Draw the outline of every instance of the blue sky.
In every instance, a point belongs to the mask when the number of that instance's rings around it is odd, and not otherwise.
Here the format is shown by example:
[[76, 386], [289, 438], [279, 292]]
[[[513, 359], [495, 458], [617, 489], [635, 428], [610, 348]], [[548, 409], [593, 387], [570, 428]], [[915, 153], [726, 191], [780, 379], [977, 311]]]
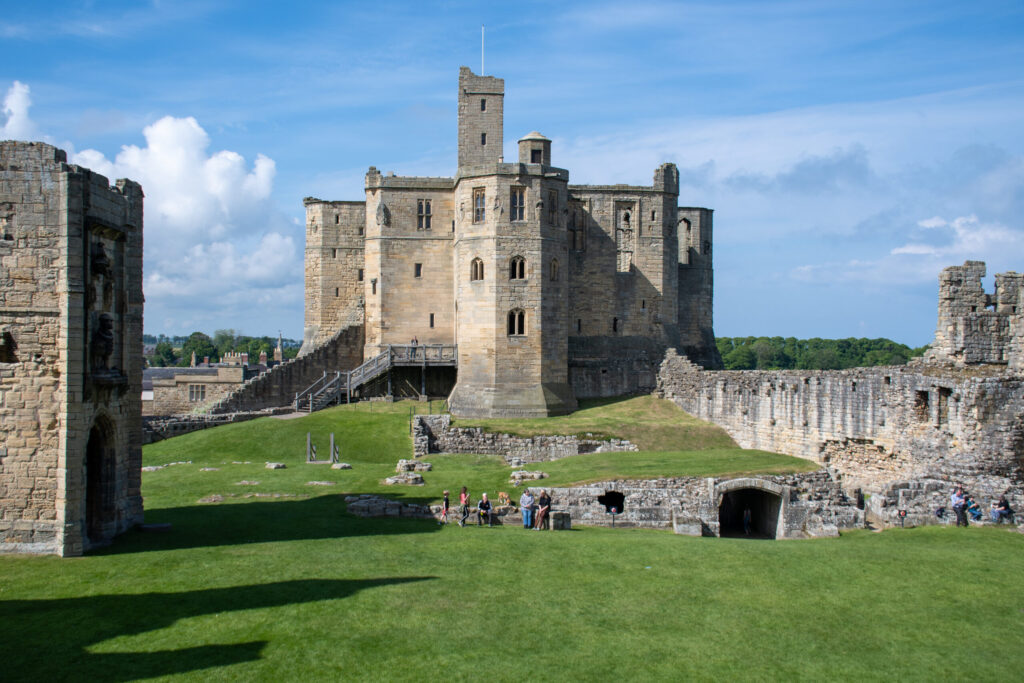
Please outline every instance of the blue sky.
[[184, 1], [19, 3], [3, 0], [0, 15], [0, 138], [44, 139], [67, 149], [73, 160], [112, 176], [139, 179], [146, 192], [146, 330], [157, 334], [233, 328], [243, 333], [302, 337], [303, 196], [361, 200], [363, 175], [369, 165], [401, 174], [450, 175], [454, 172], [457, 67], [480, 68], [480, 24], [487, 25], [486, 72], [506, 79], [506, 157], [519, 136], [535, 128], [554, 140], [553, 162], [570, 170], [572, 183], [650, 183], [655, 166], [669, 160], [681, 169], [681, 204], [715, 208], [715, 330], [720, 336], [889, 337], [915, 346], [929, 342], [934, 331], [938, 270], [970, 259], [987, 260], [990, 274], [1024, 268], [1024, 6], [1019, 2], [516, 2], [313, 3]]

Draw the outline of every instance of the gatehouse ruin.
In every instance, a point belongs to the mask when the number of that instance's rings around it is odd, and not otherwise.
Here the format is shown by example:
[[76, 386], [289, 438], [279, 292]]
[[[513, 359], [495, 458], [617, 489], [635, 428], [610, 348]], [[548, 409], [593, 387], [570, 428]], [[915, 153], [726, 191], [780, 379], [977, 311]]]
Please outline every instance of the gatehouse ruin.
[[143, 312], [142, 273], [143, 191], [137, 183], [122, 179], [111, 185], [106, 177], [67, 162], [65, 152], [46, 143], [0, 142], [0, 447], [0, 551], [75, 555], [110, 542], [113, 537], [142, 521], [141, 474], [141, 389]]

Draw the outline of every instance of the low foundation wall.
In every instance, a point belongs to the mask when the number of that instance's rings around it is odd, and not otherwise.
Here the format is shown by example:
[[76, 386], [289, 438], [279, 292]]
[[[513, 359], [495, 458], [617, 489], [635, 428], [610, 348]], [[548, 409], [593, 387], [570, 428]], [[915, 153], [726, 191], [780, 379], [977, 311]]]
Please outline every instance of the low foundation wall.
[[142, 418], [143, 436], [143, 444], [148, 444], [208, 428], [270, 416], [290, 413], [293, 409], [289, 406], [254, 411], [219, 414], [215, 415], [207, 414], [193, 414], [162, 416], [148, 416]]
[[422, 457], [430, 453], [461, 453], [502, 455], [510, 465], [517, 465], [555, 460], [584, 453], [601, 452], [621, 452], [638, 451], [638, 447], [628, 441], [615, 439], [609, 441], [584, 439], [573, 436], [539, 436], [527, 438], [497, 433], [488, 433], [479, 428], [452, 428], [450, 415], [414, 416], [413, 427], [414, 457]]

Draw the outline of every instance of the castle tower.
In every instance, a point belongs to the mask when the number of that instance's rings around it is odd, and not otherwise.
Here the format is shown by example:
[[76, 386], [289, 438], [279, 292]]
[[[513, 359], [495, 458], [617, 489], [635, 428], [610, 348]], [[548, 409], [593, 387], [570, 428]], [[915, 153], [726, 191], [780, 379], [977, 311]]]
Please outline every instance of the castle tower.
[[458, 416], [543, 416], [572, 412], [577, 404], [568, 382], [567, 341], [567, 255], [565, 221], [568, 198], [568, 171], [550, 167], [550, 141], [535, 132], [520, 141], [520, 163], [499, 163], [502, 130], [501, 107], [503, 80], [476, 76], [463, 66], [459, 87], [459, 167], [455, 182], [455, 230], [454, 265], [456, 340], [458, 347], [458, 381], [449, 398], [449, 409]]

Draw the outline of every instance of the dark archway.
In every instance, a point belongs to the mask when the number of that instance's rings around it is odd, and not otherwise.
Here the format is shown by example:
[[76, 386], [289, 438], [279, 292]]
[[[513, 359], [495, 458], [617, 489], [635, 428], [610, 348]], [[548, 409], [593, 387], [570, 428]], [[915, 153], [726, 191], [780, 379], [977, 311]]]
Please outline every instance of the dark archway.
[[750, 538], [775, 539], [777, 531], [781, 506], [781, 497], [777, 494], [765, 490], [753, 488], [742, 488], [724, 493], [719, 510], [720, 537], [747, 537], [744, 522], [745, 511], [750, 510]]
[[90, 432], [86, 448], [85, 471], [85, 529], [89, 545], [101, 544], [110, 540], [114, 533], [115, 513], [114, 495], [115, 491], [115, 451], [111, 444], [111, 431], [105, 421], [97, 420]]
[[622, 514], [624, 507], [624, 494], [614, 491], [606, 491], [606, 493], [597, 498], [598, 503], [604, 505], [607, 513], [612, 513], [613, 508], [616, 514]]

